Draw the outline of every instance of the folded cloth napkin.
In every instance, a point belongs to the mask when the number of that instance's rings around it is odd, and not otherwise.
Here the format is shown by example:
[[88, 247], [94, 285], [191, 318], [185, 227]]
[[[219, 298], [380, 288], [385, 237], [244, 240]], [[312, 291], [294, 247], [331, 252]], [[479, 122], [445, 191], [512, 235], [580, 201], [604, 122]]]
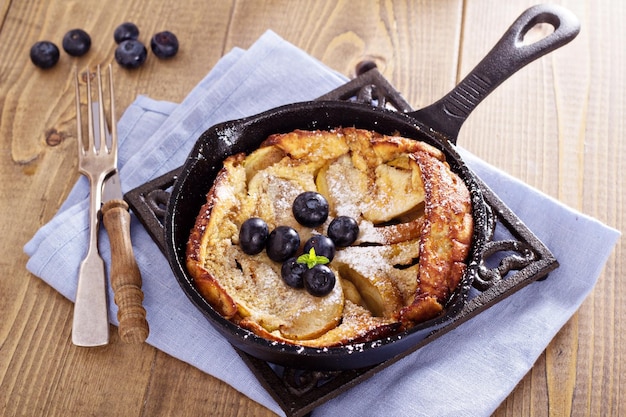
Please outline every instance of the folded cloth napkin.
[[[620, 233], [567, 207], [488, 165], [468, 152], [459, 149], [467, 163], [552, 251], [560, 262], [560, 267], [544, 281], [532, 284], [362, 383], [317, 408], [313, 416], [353, 416], [372, 415], [417, 416], [486, 416], [491, 414], [529, 370], [552, 338], [577, 309], [592, 289]], [[224, 56], [181, 104], [156, 101], [140, 95], [118, 122], [120, 175], [125, 192], [181, 165], [200, 134], [214, 123], [251, 115], [284, 104], [313, 99], [348, 81], [268, 30], [249, 50], [235, 49]], [[284, 413], [232, 348], [194, 307], [179, 287], [165, 258], [133, 215], [131, 230], [135, 253], [143, 278], [144, 302], [150, 326], [149, 344], [218, 378], [280, 415]], [[54, 218], [40, 229], [24, 249], [30, 257], [27, 268], [69, 299], [74, 300], [79, 265], [85, 253], [88, 236], [88, 183], [81, 177]], [[107, 233], [102, 232], [100, 249], [106, 264], [111, 265]], [[111, 300], [109, 310], [110, 321], [117, 326], [115, 305]]]

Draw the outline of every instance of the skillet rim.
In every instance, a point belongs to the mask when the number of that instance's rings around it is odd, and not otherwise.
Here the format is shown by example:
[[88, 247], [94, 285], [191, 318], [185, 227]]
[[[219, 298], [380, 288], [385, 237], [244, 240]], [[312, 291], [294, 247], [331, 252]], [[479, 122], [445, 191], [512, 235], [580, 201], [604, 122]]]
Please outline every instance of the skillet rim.
[[[316, 370], [331, 370], [354, 369], [379, 364], [403, 352], [409, 353], [421, 346], [420, 342], [439, 329], [453, 324], [467, 300], [470, 287], [477, 271], [486, 241], [491, 239], [493, 226], [490, 208], [484, 198], [475, 174], [469, 169], [455, 149], [455, 140], [435, 131], [408, 114], [356, 102], [331, 100], [327, 101], [307, 101], [284, 105], [247, 117], [216, 124], [201, 134], [187, 158], [174, 184], [167, 207], [165, 222], [165, 243], [168, 260], [179, 284], [192, 302], [231, 344], [254, 357], [278, 364]], [[471, 193], [474, 231], [466, 270], [459, 285], [446, 304], [445, 313], [434, 319], [419, 324], [408, 330], [374, 341], [327, 348], [314, 348], [267, 340], [246, 329], [242, 328], [221, 316], [196, 289], [185, 265], [185, 249], [190, 230], [211, 186], [216, 173], [221, 169], [223, 160], [229, 155], [244, 151], [248, 154], [272, 133], [284, 133], [297, 129], [328, 129], [342, 126], [354, 126], [389, 134], [396, 132], [402, 136], [425, 141], [443, 151], [453, 171], [459, 175]], [[187, 204], [190, 196], [184, 192], [194, 188], [201, 188], [194, 198], [202, 203], [197, 205], [192, 219], [181, 222], [180, 204]], [[190, 184], [198, 174], [198, 166], [208, 163], [214, 172], [212, 177]], [[254, 144], [244, 143], [243, 135], [260, 127], [265, 128], [256, 133]], [[336, 118], [349, 119], [350, 123], [330, 123]], [[324, 116], [323, 120], [311, 117], [311, 113]], [[282, 128], [267, 128], [277, 122]], [[183, 223], [192, 225], [183, 231]], [[181, 242], [179, 235], [185, 237]]]

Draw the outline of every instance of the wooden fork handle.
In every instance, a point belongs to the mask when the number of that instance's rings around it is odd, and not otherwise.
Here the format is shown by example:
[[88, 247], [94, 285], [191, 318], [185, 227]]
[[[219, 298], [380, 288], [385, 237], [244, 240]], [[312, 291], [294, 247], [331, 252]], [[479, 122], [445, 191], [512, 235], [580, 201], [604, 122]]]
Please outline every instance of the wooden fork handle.
[[110, 239], [111, 255], [111, 283], [114, 293], [114, 300], [118, 307], [117, 317], [119, 322], [118, 330], [121, 340], [127, 343], [143, 343], [148, 336], [149, 328], [146, 318], [146, 312], [142, 304], [144, 296], [141, 288], [142, 284], [142, 278], [137, 264], [134, 255], [130, 237], [130, 215], [126, 201], [116, 199], [106, 202], [102, 208], [103, 221]]

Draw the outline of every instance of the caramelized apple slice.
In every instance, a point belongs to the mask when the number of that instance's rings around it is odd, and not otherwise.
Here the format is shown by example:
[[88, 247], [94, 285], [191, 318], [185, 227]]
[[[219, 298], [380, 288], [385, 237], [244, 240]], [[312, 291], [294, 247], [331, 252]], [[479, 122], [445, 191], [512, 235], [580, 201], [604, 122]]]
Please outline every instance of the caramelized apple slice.
[[397, 289], [388, 278], [383, 269], [379, 269], [370, 267], [366, 267], [362, 264], [352, 263], [344, 263], [344, 261], [350, 262], [349, 257], [357, 255], [360, 249], [368, 249], [366, 248], [348, 248], [341, 252], [342, 257], [336, 257], [333, 262], [337, 263], [341, 278], [350, 281], [357, 290], [366, 307], [374, 316], [381, 317], [393, 317], [395, 312], [402, 307], [402, 300]]
[[270, 332], [256, 323], [250, 320], [244, 319], [239, 324], [243, 327], [268, 340], [290, 344], [317, 348], [337, 346], [353, 343], [360, 343], [368, 341], [375, 340], [394, 334], [400, 329], [400, 324], [397, 320], [370, 316], [370, 312], [364, 308], [346, 300], [342, 321], [338, 326], [315, 338], [304, 340], [294, 340], [283, 337], [279, 331]]
[[366, 308], [367, 306], [356, 287], [351, 281], [347, 279], [342, 279], [342, 285], [345, 299], [348, 300], [354, 304], [361, 306]]
[[275, 146], [265, 146], [267, 147], [262, 147], [253, 152], [245, 159], [243, 164], [245, 169], [247, 182], [249, 182], [255, 174], [275, 164], [284, 158], [285, 154], [281, 149]]
[[322, 166], [319, 170], [315, 179], [315, 184], [318, 192], [328, 201], [329, 205], [329, 212], [334, 215], [335, 211], [334, 204], [329, 188], [327, 177], [331, 162], [329, 162]]
[[379, 165], [375, 171], [376, 178], [375, 180], [376, 192], [371, 202], [363, 214], [364, 218], [376, 224], [388, 222], [405, 214], [413, 210], [423, 203], [425, 196], [423, 184], [420, 175], [413, 175], [416, 170], [419, 174], [419, 169], [415, 163], [408, 164], [415, 169], [402, 169], [386, 164]]
[[301, 345], [314, 347], [323, 346], [331, 346], [340, 345], [348, 343], [357, 343], [379, 339], [397, 332], [401, 324], [394, 319], [378, 317], [372, 317], [366, 309], [350, 302], [346, 301], [342, 322], [340, 325], [317, 338], [309, 341], [304, 341]]
[[352, 217], [356, 219], [361, 218], [362, 206], [367, 198], [370, 187], [368, 178], [365, 172], [363, 172], [354, 167], [350, 155], [345, 154], [334, 160], [318, 172], [316, 182], [321, 193], [326, 196], [331, 209], [331, 213], [335, 216], [343, 215]]
[[336, 327], [342, 319], [344, 306], [344, 297], [342, 288], [339, 282], [337, 282], [332, 292], [324, 297], [318, 297], [310, 295], [304, 290], [300, 290], [300, 294], [296, 303], [283, 313], [286, 320], [279, 328], [281, 334], [288, 339], [297, 340], [305, 340], [318, 337]]

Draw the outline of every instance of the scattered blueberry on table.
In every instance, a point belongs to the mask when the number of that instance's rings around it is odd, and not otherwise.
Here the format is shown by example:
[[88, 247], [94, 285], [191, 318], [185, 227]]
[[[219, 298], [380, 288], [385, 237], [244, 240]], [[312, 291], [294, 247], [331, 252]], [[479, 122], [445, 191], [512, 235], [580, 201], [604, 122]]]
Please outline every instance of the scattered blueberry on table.
[[136, 24], [129, 22], [124, 22], [117, 27], [114, 31], [114, 41], [118, 44], [126, 40], [137, 40], [139, 37], [139, 30]]
[[137, 40], [130, 39], [121, 42], [115, 50], [115, 61], [122, 67], [128, 69], [134, 69], [139, 67], [147, 60], [147, 50], [144, 44]]
[[151, 49], [154, 54], [159, 58], [164, 59], [170, 58], [176, 55], [178, 51], [179, 47], [179, 43], [176, 35], [169, 31], [163, 31], [155, 34], [151, 39]]
[[57, 46], [53, 43], [49, 41], [38, 41], [31, 47], [30, 52], [30, 58], [34, 65], [40, 68], [44, 69], [48, 69], [53, 67], [58, 61], [60, 56], [60, 52]]
[[91, 46], [91, 38], [89, 34], [85, 31], [79, 28], [68, 31], [64, 36], [62, 42], [62, 46], [66, 53], [72, 56], [81, 56], [87, 53]]

